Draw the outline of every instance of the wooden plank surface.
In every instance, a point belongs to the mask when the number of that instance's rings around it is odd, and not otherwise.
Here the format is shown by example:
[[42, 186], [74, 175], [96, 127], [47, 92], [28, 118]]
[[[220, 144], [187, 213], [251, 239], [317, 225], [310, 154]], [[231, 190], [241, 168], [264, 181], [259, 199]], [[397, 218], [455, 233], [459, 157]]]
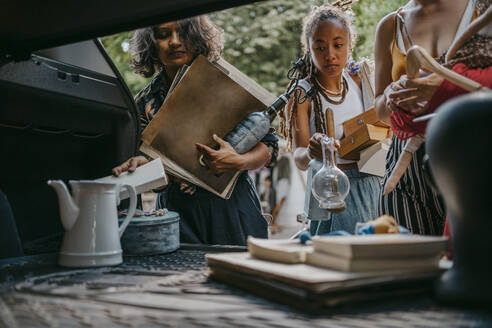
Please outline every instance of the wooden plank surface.
[[[193, 250], [182, 250], [169, 254], [141, 257], [127, 257], [122, 265], [112, 268], [87, 269], [84, 276], [72, 270], [56, 266], [56, 255], [49, 264], [29, 257], [17, 261], [0, 262], [0, 271], [8, 270], [9, 274], [2, 277], [13, 277], [0, 282], [0, 327], [92, 327], [251, 327], [283, 328], [314, 327], [359, 327], [367, 328], [384, 327], [388, 328], [415, 327], [492, 327], [492, 314], [485, 311], [443, 306], [427, 295], [401, 297], [395, 292], [382, 301], [374, 300], [327, 309], [323, 308], [321, 312], [311, 314], [308, 303], [296, 303], [296, 308], [283, 305], [256, 297], [239, 289], [210, 280], [205, 264], [205, 253], [214, 251], [215, 247], [208, 247], [206, 252], [197, 247]], [[152, 295], [150, 306], [128, 305], [96, 298], [103, 295], [117, 299], [116, 295], [125, 296], [125, 301], [132, 302], [143, 296]], [[125, 282], [125, 286], [97, 286], [83, 283], [90, 280], [98, 282], [108, 280], [96, 277], [104, 274], [128, 276], [117, 280]], [[60, 295], [50, 294], [50, 286], [59, 291], [61, 287], [76, 290], [86, 289], [86, 293]], [[37, 289], [19, 288], [30, 284], [43, 287]], [[188, 306], [181, 306], [177, 303], [185, 299]], [[135, 276], [135, 286], [127, 286], [131, 281]], [[202, 310], [197, 311], [193, 304], [199, 304]], [[13, 272], [23, 274], [21, 281]], [[142, 283], [142, 275], [149, 281]], [[291, 295], [289, 302], [297, 302]], [[38, 270], [31, 264], [36, 262]], [[344, 297], [342, 292], [337, 298]]]

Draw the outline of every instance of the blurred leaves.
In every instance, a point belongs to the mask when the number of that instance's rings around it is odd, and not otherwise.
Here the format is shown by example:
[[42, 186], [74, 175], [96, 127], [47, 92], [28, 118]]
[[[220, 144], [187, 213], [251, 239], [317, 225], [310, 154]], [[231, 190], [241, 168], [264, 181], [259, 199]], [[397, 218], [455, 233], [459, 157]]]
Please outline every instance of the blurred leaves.
[[142, 76], [134, 73], [130, 67], [131, 57], [128, 50], [129, 42], [133, 32], [125, 32], [113, 35], [102, 38], [101, 40], [106, 50], [112, 59], [115, 65], [125, 81], [133, 95], [137, 93], [150, 82], [151, 78], [145, 78]]
[[373, 57], [376, 28], [379, 21], [385, 16], [396, 9], [405, 5], [409, 1], [403, 0], [360, 0], [352, 6], [355, 20], [354, 21], [356, 32], [359, 35], [353, 53], [354, 60], [364, 57]]
[[[224, 58], [243, 72], [254, 79], [264, 87], [275, 94], [281, 94], [287, 84], [286, 73], [292, 61], [296, 60], [301, 54], [300, 37], [302, 29], [302, 20], [309, 12], [314, 5], [318, 5], [326, 1], [308, 0], [272, 0], [230, 9], [210, 14], [212, 19], [224, 32]], [[355, 59], [373, 56], [374, 39], [376, 27], [380, 19], [390, 12], [405, 4], [406, 0], [360, 0], [352, 6], [354, 14], [354, 22], [358, 38], [353, 54]], [[130, 58], [127, 48], [131, 32], [126, 32], [102, 38], [103, 43], [114, 62], [134, 95], [150, 81], [132, 72], [129, 66]]]

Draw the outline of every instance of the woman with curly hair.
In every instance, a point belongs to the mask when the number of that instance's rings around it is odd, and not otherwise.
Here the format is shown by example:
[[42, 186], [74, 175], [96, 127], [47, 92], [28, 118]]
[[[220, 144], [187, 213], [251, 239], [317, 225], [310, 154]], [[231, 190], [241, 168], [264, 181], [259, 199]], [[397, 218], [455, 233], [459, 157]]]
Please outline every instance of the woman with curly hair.
[[[171, 176], [169, 184], [158, 195], [156, 207], [167, 208], [180, 214], [180, 240], [187, 243], [245, 245], [247, 235], [267, 238], [267, 223], [261, 213], [261, 208], [254, 184], [246, 171], [274, 163], [277, 146], [277, 138], [270, 133], [250, 151], [244, 154], [239, 154], [226, 142], [215, 136], [213, 137], [221, 147], [217, 150], [211, 150], [207, 157], [207, 164], [212, 172], [219, 173], [229, 170], [238, 170], [242, 171], [230, 199], [225, 200], [201, 188]], [[142, 131], [152, 119], [161, 106], [169, 90], [170, 85], [178, 71], [184, 65], [190, 65], [199, 54], [205, 56], [211, 61], [218, 60], [222, 51], [221, 31], [205, 16], [196, 17], [137, 30], [131, 39], [132, 59], [132, 67], [136, 72], [148, 77], [158, 73], [148, 86], [139, 92], [135, 98], [140, 114], [140, 127]], [[113, 169], [113, 174], [118, 175], [125, 171], [133, 172], [139, 166], [148, 162], [144, 156], [135, 156]]]
[[322, 154], [320, 142], [322, 136], [328, 133], [326, 114], [332, 111], [334, 124], [334, 137], [340, 140], [343, 136], [343, 123], [365, 111], [361, 88], [361, 76], [356, 64], [347, 65], [355, 38], [350, 19], [346, 14], [347, 2], [340, 6], [327, 4], [314, 8], [309, 15], [305, 18], [301, 38], [306, 66], [304, 72], [298, 73], [299, 85], [306, 91], [312, 88], [314, 92], [313, 97], [300, 104], [298, 93], [286, 107], [286, 111], [282, 126], [283, 132], [289, 143], [293, 145], [295, 163], [300, 170], [309, 170], [304, 213], [311, 222], [311, 232], [321, 234], [336, 230], [343, 230], [353, 233], [357, 222], [367, 221], [376, 217], [377, 203], [380, 187], [379, 177], [359, 172], [356, 161], [342, 159], [337, 155], [337, 165], [349, 177], [350, 191], [346, 199], [346, 210], [340, 213], [331, 213], [331, 220], [326, 220], [330, 215], [328, 210], [320, 208], [317, 200], [312, 196], [310, 183], [313, 176], [322, 166]]

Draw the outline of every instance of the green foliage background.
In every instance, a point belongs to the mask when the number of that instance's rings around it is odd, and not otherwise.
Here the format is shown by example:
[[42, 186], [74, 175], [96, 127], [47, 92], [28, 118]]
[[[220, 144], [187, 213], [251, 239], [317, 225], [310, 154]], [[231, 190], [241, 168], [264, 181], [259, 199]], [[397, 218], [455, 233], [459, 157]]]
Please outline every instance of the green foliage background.
[[[329, 1], [313, 0], [271, 0], [250, 5], [234, 8], [211, 14], [212, 19], [224, 32], [224, 58], [273, 93], [281, 94], [287, 83], [286, 73], [292, 61], [298, 58], [301, 53], [300, 40], [300, 35], [302, 28], [302, 20], [314, 5], [318, 5]], [[365, 57], [372, 57], [376, 27], [379, 20], [388, 13], [405, 4], [407, 0], [360, 0], [352, 5], [355, 28], [358, 38], [353, 54], [355, 60]], [[134, 95], [151, 80], [133, 73], [129, 67], [130, 56], [127, 50], [128, 42], [132, 32], [126, 32], [102, 38], [102, 42]]]

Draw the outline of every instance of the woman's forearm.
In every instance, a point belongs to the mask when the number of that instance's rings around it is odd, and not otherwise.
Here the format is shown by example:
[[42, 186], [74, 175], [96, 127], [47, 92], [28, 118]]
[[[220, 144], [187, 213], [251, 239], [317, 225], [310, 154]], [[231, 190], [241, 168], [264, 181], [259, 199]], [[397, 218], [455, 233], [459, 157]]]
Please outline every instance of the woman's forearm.
[[385, 16], [378, 24], [376, 35], [374, 50], [375, 68], [375, 93], [376, 97], [375, 102], [375, 109], [379, 119], [385, 122], [389, 122], [389, 118], [391, 113], [389, 108], [387, 108], [385, 92], [388, 86], [393, 82], [392, 77], [392, 69], [393, 65], [392, 52], [394, 29], [394, 24], [396, 17], [396, 11]]
[[270, 154], [269, 153], [268, 148], [263, 142], [259, 142], [253, 149], [248, 152], [239, 156], [243, 157], [242, 158], [242, 162], [238, 168], [240, 170], [254, 170], [262, 167], [266, 165], [270, 158]]

